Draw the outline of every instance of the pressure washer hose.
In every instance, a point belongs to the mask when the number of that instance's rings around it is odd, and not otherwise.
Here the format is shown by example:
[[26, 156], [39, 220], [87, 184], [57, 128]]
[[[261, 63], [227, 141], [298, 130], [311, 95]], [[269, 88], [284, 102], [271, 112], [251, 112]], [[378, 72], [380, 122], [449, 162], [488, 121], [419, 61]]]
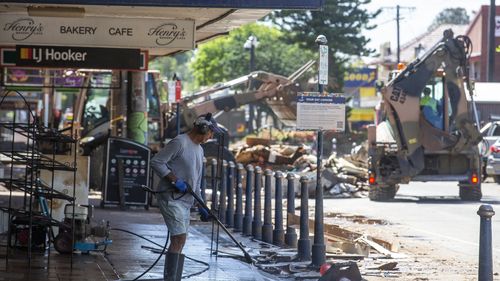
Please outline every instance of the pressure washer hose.
[[[168, 244], [170, 233], [171, 232], [168, 232], [166, 242], [165, 240], [165, 245], [161, 245], [143, 236], [133, 232], [124, 229], [116, 228], [112, 228], [111, 230], [119, 231], [127, 233], [135, 236], [145, 240], [161, 248], [155, 249], [157, 248], [149, 248], [150, 250], [154, 250], [161, 251], [158, 257], [155, 261], [151, 266], [138, 276], [131, 281], [142, 280], [147, 280], [151, 281], [156, 280], [163, 280], [163, 278], [159, 279], [139, 279], [143, 276], [153, 268], [159, 261], [165, 252], [166, 249]], [[204, 265], [207, 267], [199, 271], [182, 277], [183, 279], [198, 275], [199, 275], [210, 269], [210, 265], [208, 263], [186, 256], [185, 257], [185, 258]]]
[[[191, 194], [194, 198], [209, 214], [226, 233], [242, 252], [244, 256], [246, 262], [253, 265], [255, 262], [253, 258], [250, 255], [236, 239], [210, 208], [206, 205], [202, 198], [201, 198], [197, 195], [189, 184], [187, 184], [187, 192]], [[151, 193], [155, 194], [165, 192], [167, 191], [154, 191], [150, 188], [148, 186], [142, 185], [141, 184], [141, 188]]]

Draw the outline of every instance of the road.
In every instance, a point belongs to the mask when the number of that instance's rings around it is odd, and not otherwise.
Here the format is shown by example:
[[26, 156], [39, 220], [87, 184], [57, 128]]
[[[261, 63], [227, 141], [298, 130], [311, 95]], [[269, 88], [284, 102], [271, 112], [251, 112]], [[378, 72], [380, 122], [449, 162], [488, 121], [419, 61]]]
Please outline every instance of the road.
[[[435, 255], [434, 259], [446, 262], [448, 256], [455, 262], [466, 265], [469, 278], [459, 280], [475, 280], [471, 276], [477, 273], [477, 267], [479, 247], [479, 227], [480, 219], [476, 212], [481, 204], [491, 204], [496, 211], [500, 212], [500, 185], [492, 182], [483, 183], [483, 198], [481, 202], [461, 202], [458, 196], [458, 187], [456, 182], [431, 182], [427, 183], [413, 183], [401, 186], [393, 202], [373, 202], [366, 198], [356, 199], [326, 199], [325, 204], [325, 214], [330, 212], [365, 216], [369, 218], [385, 220], [390, 224], [379, 227], [394, 235], [408, 249], [412, 247], [417, 248], [425, 255]], [[494, 272], [500, 272], [500, 214], [492, 217]], [[496, 275], [494, 280], [500, 280], [500, 276]], [[327, 220], [335, 220], [325, 215]], [[359, 225], [361, 232], [364, 227]], [[366, 226], [367, 231], [370, 226]]]

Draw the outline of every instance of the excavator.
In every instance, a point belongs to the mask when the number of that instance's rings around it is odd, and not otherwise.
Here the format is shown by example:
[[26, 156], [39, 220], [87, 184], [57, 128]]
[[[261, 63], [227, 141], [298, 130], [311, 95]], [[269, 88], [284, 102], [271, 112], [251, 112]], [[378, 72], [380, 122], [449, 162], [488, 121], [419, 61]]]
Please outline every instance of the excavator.
[[[406, 184], [412, 181], [458, 181], [460, 199], [467, 201], [478, 201], [482, 198], [481, 185], [481, 158], [478, 146], [482, 139], [478, 128], [477, 115], [468, 70], [468, 59], [472, 50], [471, 40], [465, 36], [455, 36], [450, 28], [443, 33], [443, 38], [423, 55], [412, 62], [402, 70], [382, 88], [381, 117], [378, 124], [370, 125], [368, 129], [369, 155], [369, 198], [374, 201], [386, 201], [394, 199], [400, 184]], [[471, 98], [471, 103], [466, 100], [466, 88]]]

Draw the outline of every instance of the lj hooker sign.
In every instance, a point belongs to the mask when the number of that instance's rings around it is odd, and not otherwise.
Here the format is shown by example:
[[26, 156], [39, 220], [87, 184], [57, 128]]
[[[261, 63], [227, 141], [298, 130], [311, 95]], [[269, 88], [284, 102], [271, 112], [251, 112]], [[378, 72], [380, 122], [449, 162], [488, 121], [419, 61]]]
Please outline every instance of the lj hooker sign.
[[33, 45], [52, 45], [90, 47], [140, 48], [144, 49], [165, 48], [194, 49], [194, 20], [164, 19], [124, 18], [98, 17], [73, 18], [47, 17], [34, 17], [4, 14], [0, 18], [0, 45], [20, 44]]
[[86, 48], [72, 47], [50, 46], [16, 45], [15, 66], [41, 67], [72, 68], [94, 68], [117, 69], [128, 69], [135, 70], [144, 69], [143, 60], [140, 49], [108, 48]]

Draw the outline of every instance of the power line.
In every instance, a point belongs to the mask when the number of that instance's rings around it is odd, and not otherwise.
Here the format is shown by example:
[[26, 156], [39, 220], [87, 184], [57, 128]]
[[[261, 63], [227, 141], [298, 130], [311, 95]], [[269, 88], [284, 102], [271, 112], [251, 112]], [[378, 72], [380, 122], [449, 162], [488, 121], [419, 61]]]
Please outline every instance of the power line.
[[400, 20], [402, 19], [401, 16], [400, 10], [405, 10], [409, 12], [411, 12], [415, 10], [417, 8], [413, 7], [409, 7], [397, 5], [396, 7], [382, 7], [382, 9], [394, 10], [395, 8], [396, 12], [396, 16], [395, 21], [396, 19], [397, 33], [397, 63], [401, 62], [400, 61]]

